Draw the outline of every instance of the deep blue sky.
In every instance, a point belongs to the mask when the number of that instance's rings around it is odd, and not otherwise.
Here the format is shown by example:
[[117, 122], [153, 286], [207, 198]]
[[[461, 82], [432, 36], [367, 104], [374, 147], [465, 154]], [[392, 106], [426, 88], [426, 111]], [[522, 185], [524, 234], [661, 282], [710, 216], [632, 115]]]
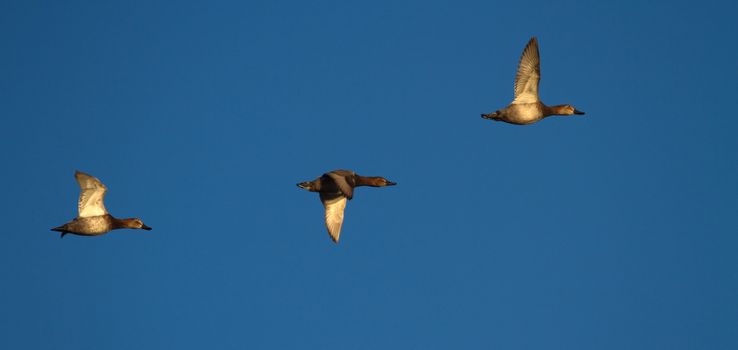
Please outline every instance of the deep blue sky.
[[[0, 4], [0, 92], [3, 232], [0, 250], [0, 349], [738, 349], [738, 115], [737, 2], [488, 2], [431, 1], [345, 2], [158, 2], [148, 1], [6, 1]], [[533, 34], [539, 38], [542, 63], [541, 99], [548, 104], [569, 103], [588, 113], [585, 117], [548, 119], [526, 128], [482, 120], [478, 114], [502, 108], [512, 100], [514, 74], [520, 53]], [[62, 240], [48, 229], [75, 217], [78, 190], [72, 174], [77, 168], [100, 178], [109, 188], [105, 205], [116, 217], [140, 216], [154, 231], [117, 231], [102, 237], [67, 236]], [[298, 189], [295, 184], [341, 167], [399, 182], [395, 188], [360, 188], [348, 205], [340, 245], [332, 244], [323, 225], [323, 210], [317, 195]]]

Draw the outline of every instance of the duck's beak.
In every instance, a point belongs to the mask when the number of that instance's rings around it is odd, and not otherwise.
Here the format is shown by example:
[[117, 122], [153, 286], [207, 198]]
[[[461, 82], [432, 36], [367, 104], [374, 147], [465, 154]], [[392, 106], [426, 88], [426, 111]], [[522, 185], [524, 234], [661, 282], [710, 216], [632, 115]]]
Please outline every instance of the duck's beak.
[[303, 183], [299, 183], [296, 185], [300, 188], [305, 189], [309, 189], [309, 182], [301, 182]]
[[152, 228], [144, 224], [143, 223], [141, 229], [148, 230], [146, 231], [152, 230]]
[[577, 110], [576, 108], [574, 111], [574, 114], [579, 115], [584, 115], [585, 113], [585, 112]]
[[387, 185], [385, 186], [393, 186], [398, 184], [396, 182], [388, 181], [387, 180]]

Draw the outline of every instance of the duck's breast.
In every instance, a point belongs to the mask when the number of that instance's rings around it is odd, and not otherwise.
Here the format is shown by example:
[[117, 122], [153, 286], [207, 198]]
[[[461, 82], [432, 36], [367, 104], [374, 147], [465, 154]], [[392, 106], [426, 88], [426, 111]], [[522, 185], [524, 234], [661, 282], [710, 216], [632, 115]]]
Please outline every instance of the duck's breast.
[[543, 113], [542, 106], [538, 103], [525, 103], [523, 104], [512, 104], [508, 107], [508, 111], [507, 116], [510, 122], [518, 124], [529, 124], [537, 121], [543, 118]]
[[77, 232], [75, 233], [90, 235], [97, 235], [102, 234], [108, 232], [112, 229], [112, 223], [110, 217], [107, 215], [100, 215], [102, 216], [83, 217], [77, 218], [73, 223], [73, 227]]

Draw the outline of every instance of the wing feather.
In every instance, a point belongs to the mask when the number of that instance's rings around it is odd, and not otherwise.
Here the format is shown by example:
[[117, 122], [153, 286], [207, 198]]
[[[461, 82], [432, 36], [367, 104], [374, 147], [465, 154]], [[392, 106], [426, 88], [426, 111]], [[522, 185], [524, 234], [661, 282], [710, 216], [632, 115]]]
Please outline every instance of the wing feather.
[[540, 78], [540, 60], [537, 39], [533, 36], [526, 46], [521, 56], [516, 76], [514, 88], [515, 96], [512, 104], [529, 103], [534, 103], [539, 101], [538, 93], [538, 89]]
[[352, 199], [353, 197], [354, 178], [355, 174], [353, 172], [345, 170], [337, 170], [324, 174], [332, 179], [334, 183], [338, 186], [338, 188], [348, 199]]
[[342, 195], [334, 195], [321, 193], [320, 198], [325, 208], [325, 221], [326, 227], [331, 238], [336, 243], [338, 243], [344, 218], [344, 212], [348, 198]]
[[98, 216], [107, 214], [107, 211], [104, 205], [104, 198], [107, 188], [96, 178], [80, 171], [75, 171], [75, 177], [81, 189], [78, 204], [78, 217], [85, 217]]

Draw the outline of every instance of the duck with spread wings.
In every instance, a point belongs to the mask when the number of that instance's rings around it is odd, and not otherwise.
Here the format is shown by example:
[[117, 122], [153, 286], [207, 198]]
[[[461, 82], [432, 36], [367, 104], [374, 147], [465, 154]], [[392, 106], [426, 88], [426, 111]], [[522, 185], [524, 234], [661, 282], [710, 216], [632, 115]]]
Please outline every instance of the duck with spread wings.
[[335, 243], [338, 243], [344, 218], [344, 212], [347, 201], [353, 198], [354, 188], [362, 186], [381, 187], [397, 185], [397, 184], [382, 177], [370, 176], [361, 176], [349, 170], [335, 170], [324, 174], [313, 181], [300, 182], [297, 186], [312, 192], [318, 192], [322, 203], [325, 208], [325, 221], [326, 227], [331, 238]]
[[107, 191], [107, 187], [96, 178], [80, 171], [75, 171], [75, 177], [81, 189], [78, 204], [78, 217], [65, 224], [51, 229], [53, 231], [61, 232], [61, 238], [68, 233], [85, 236], [95, 236], [104, 234], [112, 230], [125, 228], [136, 229], [151, 230], [151, 227], [147, 226], [138, 218], [129, 218], [119, 219], [114, 217], [108, 213], [104, 205], [104, 197]]

